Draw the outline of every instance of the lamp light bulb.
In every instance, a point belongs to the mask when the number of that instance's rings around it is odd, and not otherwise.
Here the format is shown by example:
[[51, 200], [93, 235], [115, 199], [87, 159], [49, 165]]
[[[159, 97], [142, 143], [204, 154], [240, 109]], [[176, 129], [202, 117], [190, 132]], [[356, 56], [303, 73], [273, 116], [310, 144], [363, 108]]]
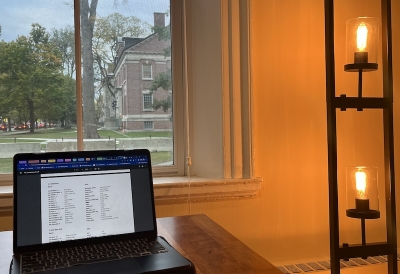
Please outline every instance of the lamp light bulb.
[[366, 25], [364, 24], [366, 23], [362, 23], [358, 26], [357, 31], [357, 48], [359, 52], [364, 52], [367, 46], [368, 30]]
[[357, 195], [357, 198], [362, 199], [367, 199], [366, 195], [367, 179], [366, 173], [362, 170], [358, 170], [355, 174]]

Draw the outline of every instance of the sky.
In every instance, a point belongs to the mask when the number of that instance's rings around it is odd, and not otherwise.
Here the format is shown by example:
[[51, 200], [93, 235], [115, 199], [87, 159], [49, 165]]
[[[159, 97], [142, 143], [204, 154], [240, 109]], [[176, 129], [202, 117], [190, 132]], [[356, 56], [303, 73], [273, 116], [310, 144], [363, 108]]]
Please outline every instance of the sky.
[[[73, 26], [73, 0], [0, 0], [0, 25], [2, 28], [2, 33], [0, 39], [8, 42], [16, 39], [20, 35], [28, 35], [31, 29], [32, 23], [38, 23], [44, 27], [49, 31], [54, 28], [58, 29], [63, 28], [68, 25]], [[126, 16], [134, 16], [152, 25], [153, 25], [153, 12], [165, 12], [169, 11], [169, 0], [120, 0], [116, 1], [112, 0], [99, 0], [97, 10], [98, 16], [106, 16], [112, 13], [118, 12]]]

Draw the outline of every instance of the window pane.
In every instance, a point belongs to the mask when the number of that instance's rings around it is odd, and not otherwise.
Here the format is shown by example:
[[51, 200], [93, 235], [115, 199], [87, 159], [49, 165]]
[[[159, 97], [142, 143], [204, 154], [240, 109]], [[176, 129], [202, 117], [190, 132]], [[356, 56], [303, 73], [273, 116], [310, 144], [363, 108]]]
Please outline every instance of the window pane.
[[148, 130], [152, 130], [153, 128], [153, 121], [145, 121], [144, 124], [144, 129]]
[[[157, 152], [153, 153], [153, 163], [165, 166], [173, 163], [172, 87], [171, 80], [171, 59], [170, 50], [171, 46], [170, 31], [169, 0], [150, 1], [146, 0], [112, 1], [98, 1], [97, 13], [92, 34], [91, 27], [93, 20], [89, 20], [90, 4], [81, 6], [82, 60], [83, 72], [82, 76], [84, 147], [92, 145], [91, 149], [126, 149], [137, 148], [139, 141], [141, 147]], [[154, 137], [163, 138], [169, 145], [160, 147], [160, 143]], [[92, 41], [92, 50], [89, 49]]]
[[73, 14], [73, 2], [64, 0], [44, 1], [32, 1], [15, 0], [11, 1], [1, 1], [0, 6], [3, 15], [0, 24], [0, 75], [4, 76], [0, 78], [0, 122], [1, 126], [0, 139], [0, 173], [12, 173], [12, 156], [18, 152], [33, 152], [56, 151], [67, 146], [71, 149], [76, 149], [76, 101], [75, 78], [75, 64]]
[[145, 79], [152, 79], [152, 66], [148, 64], [143, 64], [142, 67], [142, 78]]
[[152, 110], [153, 102], [153, 98], [152, 94], [144, 94], [143, 97], [143, 109], [146, 110]]
[[[139, 139], [143, 146], [158, 153], [153, 153], [153, 162], [164, 166], [173, 164], [173, 139], [170, 20], [169, 11], [169, 0], [149, 1], [145, 0], [111, 1], [102, 0], [98, 2], [95, 20], [84, 20], [90, 16], [87, 11], [91, 1], [81, 1], [82, 63], [82, 81], [83, 117], [77, 117], [76, 104], [76, 71], [74, 43], [74, 13], [72, 0], [34, 1], [14, 0], [0, 3], [0, 10], [8, 16], [2, 17], [0, 33], [0, 74], [7, 76], [0, 78], [0, 173], [8, 173], [12, 171], [11, 157], [17, 152], [39, 152], [77, 149], [77, 123], [83, 119], [84, 150], [105, 149], [128, 149], [136, 147]], [[159, 149], [154, 137], [163, 138], [169, 145]], [[153, 97], [145, 102], [147, 111], [144, 111], [143, 90]], [[89, 26], [94, 23], [93, 33]], [[17, 80], [16, 75], [24, 75]]]

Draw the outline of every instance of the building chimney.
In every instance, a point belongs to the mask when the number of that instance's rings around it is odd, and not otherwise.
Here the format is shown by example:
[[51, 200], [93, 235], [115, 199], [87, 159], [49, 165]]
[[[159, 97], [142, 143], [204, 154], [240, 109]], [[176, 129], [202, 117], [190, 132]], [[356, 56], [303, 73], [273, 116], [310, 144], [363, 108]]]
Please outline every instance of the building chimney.
[[154, 12], [154, 27], [165, 27], [165, 13]]

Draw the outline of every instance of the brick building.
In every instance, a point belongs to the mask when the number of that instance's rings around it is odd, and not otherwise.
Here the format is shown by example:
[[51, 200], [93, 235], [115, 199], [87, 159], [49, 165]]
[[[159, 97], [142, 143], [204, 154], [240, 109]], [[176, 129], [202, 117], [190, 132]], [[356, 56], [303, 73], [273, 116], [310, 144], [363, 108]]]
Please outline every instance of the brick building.
[[[113, 117], [122, 129], [126, 131], [161, 130], [172, 130], [171, 115], [173, 111], [169, 108], [166, 112], [162, 109], [153, 109], [153, 101], [167, 100], [168, 96], [172, 96], [172, 90], [165, 90], [160, 88], [152, 93], [150, 90], [151, 85], [157, 74], [170, 71], [171, 67], [171, 58], [165, 56], [164, 50], [170, 46], [170, 40], [165, 40], [159, 39], [158, 33], [154, 33], [144, 38], [118, 37], [117, 56], [114, 69], [112, 74], [117, 92], [115, 98], [111, 98], [110, 94], [106, 96], [106, 104], [108, 107], [105, 112], [106, 120]], [[154, 22], [155, 26], [165, 27], [165, 13], [154, 13]], [[114, 106], [112, 109], [112, 101], [115, 101]]]

